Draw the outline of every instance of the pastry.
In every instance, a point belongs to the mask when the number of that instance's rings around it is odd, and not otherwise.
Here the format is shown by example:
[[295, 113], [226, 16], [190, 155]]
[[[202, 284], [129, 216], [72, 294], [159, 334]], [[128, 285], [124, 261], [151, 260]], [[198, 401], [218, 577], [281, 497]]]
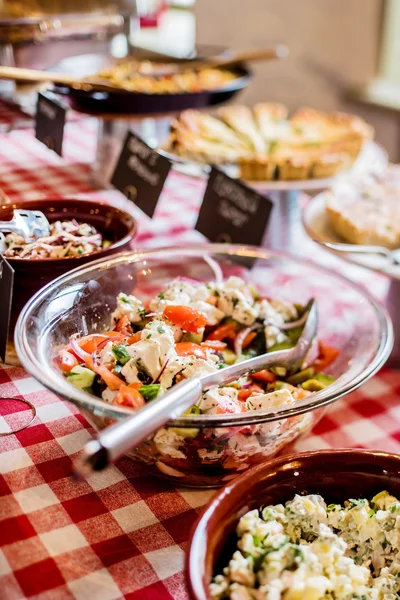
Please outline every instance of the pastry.
[[326, 209], [332, 226], [336, 233], [347, 242], [357, 244], [382, 246], [393, 249], [400, 248], [400, 169], [392, 167], [382, 176], [369, 176], [358, 184], [348, 187], [343, 186], [329, 195], [326, 204]]
[[241, 178], [249, 181], [294, 180], [331, 177], [343, 170], [350, 168], [359, 155], [366, 140], [373, 139], [373, 129], [362, 119], [356, 116], [342, 113], [327, 113], [311, 108], [301, 108], [292, 117], [288, 117], [288, 110], [284, 105], [277, 103], [258, 103], [253, 108], [237, 105], [220, 108], [214, 116], [194, 110], [185, 111], [172, 123], [169, 146], [174, 152], [187, 159], [207, 163], [238, 163]]
[[236, 105], [236, 106], [223, 107], [218, 112], [218, 116], [234, 130], [242, 136], [250, 145], [256, 153], [262, 153], [266, 151], [266, 146], [261, 134], [255, 122], [251, 109], [245, 106]]

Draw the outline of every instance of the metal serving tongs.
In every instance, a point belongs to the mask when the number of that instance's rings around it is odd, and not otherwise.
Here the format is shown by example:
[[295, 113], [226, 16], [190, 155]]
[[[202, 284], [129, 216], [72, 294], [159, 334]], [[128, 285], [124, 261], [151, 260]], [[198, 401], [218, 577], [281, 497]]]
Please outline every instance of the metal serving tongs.
[[31, 242], [40, 237], [46, 237], [50, 235], [49, 223], [43, 212], [36, 210], [31, 210], [15, 209], [13, 212], [13, 219], [6, 221], [0, 221], [0, 232], [11, 232], [19, 234], [24, 238], [26, 242]]
[[300, 337], [295, 347], [291, 349], [267, 353], [233, 365], [199, 378], [191, 378], [176, 385], [170, 391], [151, 402], [132, 416], [105, 429], [98, 435], [97, 439], [89, 441], [84, 448], [82, 456], [74, 469], [80, 474], [85, 475], [93, 471], [101, 470], [121, 457], [133, 447], [137, 446], [158, 429], [179, 416], [199, 399], [203, 391], [211, 387], [228, 383], [253, 370], [261, 370], [274, 365], [286, 367], [289, 374], [293, 374], [300, 369], [317, 333], [318, 317], [315, 300], [311, 299], [306, 308], [307, 317]]
[[346, 243], [335, 243], [325, 242], [314, 240], [321, 245], [338, 252], [352, 253], [367, 254], [376, 254], [384, 256], [389, 259], [392, 263], [396, 264], [400, 264], [400, 249], [391, 250], [387, 248], [381, 246], [369, 245], [361, 245]]

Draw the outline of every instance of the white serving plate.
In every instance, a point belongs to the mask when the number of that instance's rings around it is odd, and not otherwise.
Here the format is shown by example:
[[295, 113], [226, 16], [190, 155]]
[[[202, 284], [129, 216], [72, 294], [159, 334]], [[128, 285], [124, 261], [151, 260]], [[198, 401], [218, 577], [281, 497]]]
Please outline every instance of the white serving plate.
[[[315, 241], [319, 243], [323, 242], [334, 243], [346, 243], [334, 230], [331, 225], [326, 209], [326, 202], [327, 198], [331, 192], [326, 191], [317, 195], [309, 201], [302, 214], [302, 219], [304, 227], [308, 235]], [[400, 265], [392, 264], [389, 259], [383, 256], [374, 254], [365, 254], [338, 252], [326, 247], [326, 249], [354, 264], [368, 268], [396, 279], [400, 280]]]

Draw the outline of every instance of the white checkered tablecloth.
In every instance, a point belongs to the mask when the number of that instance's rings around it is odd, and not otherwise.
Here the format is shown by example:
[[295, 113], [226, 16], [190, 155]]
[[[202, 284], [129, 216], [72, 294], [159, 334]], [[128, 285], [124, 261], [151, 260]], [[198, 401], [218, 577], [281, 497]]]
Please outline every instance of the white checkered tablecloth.
[[[94, 432], [75, 406], [61, 400], [41, 386], [20, 367], [0, 368], [0, 397], [10, 396], [27, 399], [37, 407], [38, 417], [31, 427], [15, 435], [0, 438], [0, 596], [2, 600], [147, 600], [188, 600], [182, 569], [185, 546], [194, 519], [212, 492], [179, 489], [166, 482], [149, 477], [142, 468], [126, 458], [106, 472], [78, 481], [71, 477], [71, 465]], [[193, 230], [204, 183], [171, 171], [153, 220], [148, 219], [116, 191], [93, 191], [88, 181], [90, 163], [94, 155], [94, 119], [67, 125], [64, 159], [59, 157], [35, 140], [31, 131], [16, 131], [0, 136], [0, 188], [12, 199], [77, 196], [103, 199], [130, 209], [139, 221], [139, 233], [135, 241], [136, 246], [161, 246], [203, 241], [203, 237]], [[397, 371], [384, 369], [361, 389], [334, 404], [309, 435], [295, 444], [298, 450], [356, 446], [400, 452], [400, 383]], [[331, 267], [340, 269], [382, 298], [388, 285], [386, 280], [365, 270], [347, 265], [327, 253], [320, 250], [303, 236], [298, 238], [303, 254]], [[26, 406], [0, 399], [0, 431], [14, 429], [27, 418]]]

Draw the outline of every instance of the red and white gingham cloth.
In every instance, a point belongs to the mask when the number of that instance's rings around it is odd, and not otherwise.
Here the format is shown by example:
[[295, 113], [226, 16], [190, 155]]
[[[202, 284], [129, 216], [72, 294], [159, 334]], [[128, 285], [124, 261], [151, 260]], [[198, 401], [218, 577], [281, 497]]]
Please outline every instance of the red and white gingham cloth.
[[[10, 396], [28, 399], [37, 407], [38, 417], [31, 427], [15, 435], [0, 438], [0, 596], [2, 600], [120, 600], [184, 600], [188, 598], [182, 570], [185, 546], [193, 521], [212, 492], [182, 489], [148, 476], [142, 468], [126, 458], [104, 473], [95, 474], [82, 481], [75, 480], [70, 476], [72, 463], [94, 432], [75, 406], [61, 400], [41, 386], [20, 367], [0, 368], [0, 397]], [[171, 171], [152, 222], [116, 191], [93, 191], [89, 183], [89, 162], [93, 160], [95, 145], [93, 119], [67, 125], [64, 159], [59, 157], [35, 140], [31, 131], [16, 131], [0, 136], [0, 188], [12, 199], [31, 198], [41, 196], [64, 197], [72, 195], [106, 200], [129, 208], [138, 219], [140, 232], [134, 243], [139, 246], [161, 246], [203, 241], [203, 236], [193, 230], [204, 183]], [[361, 389], [334, 404], [326, 415], [308, 436], [296, 443], [297, 450], [355, 446], [400, 452], [400, 382], [397, 372], [385, 368]], [[0, 431], [16, 429], [28, 416], [24, 405], [0, 400]], [[387, 285], [386, 279], [359, 268], [346, 266], [347, 274], [383, 298]], [[343, 270], [343, 264], [336, 258], [318, 249], [303, 236], [300, 240], [303, 253], [326, 265]]]

